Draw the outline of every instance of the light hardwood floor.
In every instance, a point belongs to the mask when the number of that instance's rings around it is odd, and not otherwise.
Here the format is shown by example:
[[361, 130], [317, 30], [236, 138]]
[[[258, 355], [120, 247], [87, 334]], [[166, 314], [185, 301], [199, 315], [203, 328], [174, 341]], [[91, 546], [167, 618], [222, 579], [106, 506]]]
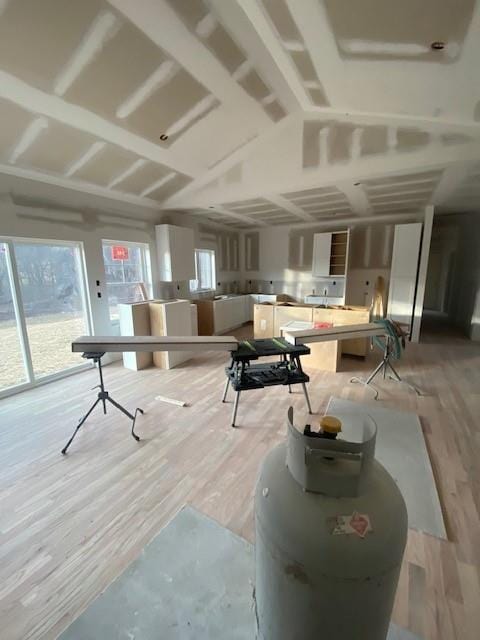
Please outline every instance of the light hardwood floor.
[[[253, 542], [253, 490], [259, 464], [267, 451], [284, 438], [287, 406], [294, 404], [297, 423], [303, 425], [307, 419], [303, 396], [299, 391], [290, 396], [280, 387], [242, 394], [236, 430], [230, 427], [231, 404], [221, 404], [226, 354], [199, 355], [185, 366], [169, 371], [151, 369], [133, 373], [116, 364], [105, 368], [106, 385], [114, 397], [131, 409], [140, 405], [147, 412], [137, 420], [142, 441], [138, 444], [129, 436], [129, 423], [121, 414], [111, 411], [106, 417], [97, 409], [73, 444], [67, 458], [59, 453], [79, 418], [94, 397], [95, 371], [88, 371], [0, 402], [0, 636], [2, 640], [53, 639], [123, 570], [186, 502]], [[429, 640], [479, 640], [480, 628], [480, 346], [457, 337], [435, 335], [420, 345], [410, 345], [398, 368], [401, 373], [429, 394], [422, 398], [394, 382], [382, 382], [380, 400], [389, 406], [417, 412], [421, 417], [445, 515], [450, 541], [444, 541], [410, 530], [394, 613], [394, 621]], [[367, 360], [343, 359], [343, 373], [313, 373], [309, 388], [314, 411], [322, 413], [331, 395], [370, 402], [372, 392], [348, 382], [351, 375], [363, 373], [378, 361], [378, 351]], [[155, 401], [157, 393], [187, 401], [191, 406], [182, 408]], [[248, 336], [252, 329], [246, 326], [240, 333]]]

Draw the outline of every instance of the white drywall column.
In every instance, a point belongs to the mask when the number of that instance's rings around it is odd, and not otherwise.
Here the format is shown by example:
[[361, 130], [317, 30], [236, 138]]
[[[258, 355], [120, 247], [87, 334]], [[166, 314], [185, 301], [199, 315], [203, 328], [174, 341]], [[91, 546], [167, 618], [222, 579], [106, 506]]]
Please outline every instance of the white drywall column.
[[413, 324], [412, 322], [411, 342], [419, 342], [424, 301], [430, 249], [432, 231], [433, 225], [434, 209], [434, 205], [428, 205], [425, 209], [425, 213], [421, 248], [417, 282], [417, 288], [415, 302]]

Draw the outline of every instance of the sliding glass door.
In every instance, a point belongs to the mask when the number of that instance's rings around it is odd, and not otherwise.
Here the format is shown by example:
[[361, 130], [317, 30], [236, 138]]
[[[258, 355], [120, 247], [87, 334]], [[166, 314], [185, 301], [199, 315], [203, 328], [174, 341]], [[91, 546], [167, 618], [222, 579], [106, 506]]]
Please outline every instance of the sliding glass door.
[[0, 373], [0, 393], [18, 389], [20, 385], [30, 386], [51, 377], [63, 374], [85, 363], [80, 356], [71, 352], [71, 341], [76, 337], [90, 333], [85, 290], [85, 279], [80, 245], [73, 243], [47, 242], [31, 240], [7, 240], [0, 245], [3, 250], [0, 260], [0, 339], [2, 353]]
[[0, 362], [0, 392], [12, 387], [28, 382], [28, 376], [19, 326], [19, 314], [14, 289], [9, 250], [9, 245], [0, 241], [0, 349], [1, 353]]

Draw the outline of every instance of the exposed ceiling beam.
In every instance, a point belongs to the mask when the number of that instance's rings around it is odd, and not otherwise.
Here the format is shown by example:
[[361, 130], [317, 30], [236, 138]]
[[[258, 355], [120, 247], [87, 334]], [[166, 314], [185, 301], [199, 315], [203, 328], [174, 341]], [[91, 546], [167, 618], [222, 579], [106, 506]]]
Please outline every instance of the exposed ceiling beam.
[[265, 196], [266, 199], [299, 218], [304, 221], [313, 221], [315, 218], [307, 212], [303, 211], [300, 207], [279, 195], [270, 194], [267, 196]]
[[381, 125], [397, 127], [418, 128], [433, 134], [454, 133], [469, 135], [480, 140], [480, 122], [467, 121], [463, 119], [442, 116], [434, 117], [429, 117], [392, 112], [382, 113], [351, 108], [346, 109], [329, 107], [316, 108], [311, 105], [303, 111], [303, 120], [310, 120], [330, 122], [334, 120], [355, 125]]
[[156, 44], [174, 58], [217, 98], [224, 104], [244, 111], [244, 118], [252, 118], [261, 128], [271, 121], [261, 107], [235, 82], [227, 71], [195, 35], [191, 33], [178, 17], [174, 10], [163, 0], [142, 0], [141, 4], [128, 0], [108, 0], [109, 4], [113, 6], [135, 25]]
[[[301, 33], [324, 91], [326, 97], [331, 105], [337, 108], [347, 107], [348, 103], [345, 96], [344, 85], [344, 64], [339, 55], [333, 34], [329, 24], [324, 5], [318, 0], [286, 0], [289, 10]], [[323, 112], [323, 107], [319, 107]]]
[[0, 164], [0, 174], [4, 174], [27, 179], [42, 183], [49, 184], [80, 192], [99, 196], [110, 199], [129, 203], [146, 208], [160, 211], [161, 209], [159, 202], [149, 199], [113, 190], [77, 180], [73, 180], [66, 178], [43, 173], [39, 171], [22, 168], [10, 165]]
[[131, 151], [154, 162], [169, 166], [177, 171], [194, 177], [200, 173], [201, 167], [193, 165], [188, 158], [181, 158], [176, 155], [173, 149], [166, 149], [122, 128], [103, 118], [81, 107], [69, 103], [57, 96], [48, 94], [23, 82], [13, 75], [0, 70], [0, 97], [16, 104], [28, 111], [48, 117]]
[[288, 126], [291, 117], [288, 116], [277, 123], [271, 123], [263, 129], [262, 134], [251, 139], [228, 155], [223, 159], [215, 164], [212, 168], [198, 176], [188, 185], [166, 201], [167, 206], [177, 206], [177, 201], [180, 205], [184, 197], [194, 194], [200, 189], [220, 177], [230, 169], [250, 156], [258, 148], [264, 143], [272, 138], [286, 126]]
[[[256, 25], [252, 25], [251, 20], [238, 1], [226, 2], [222, 0], [209, 0], [210, 5], [221, 22], [248, 54], [250, 67], [253, 64], [273, 90], [275, 96], [289, 113], [301, 110], [303, 103], [298, 98], [295, 90], [288, 81], [265, 41], [258, 32]], [[301, 96], [304, 101], [306, 93], [302, 90]], [[263, 103], [267, 103], [266, 97]]]
[[[265, 174], [257, 172], [249, 175], [250, 179], [238, 184], [224, 185], [220, 187], [196, 191], [192, 188], [176, 194], [168, 201], [169, 207], [174, 200], [176, 206], [184, 207], [191, 206], [201, 207], [216, 202], [234, 201], [262, 197], [267, 194], [306, 190], [313, 188], [341, 185], [397, 175], [421, 173], [431, 170], [441, 170], [450, 165], [459, 162], [476, 162], [480, 156], [480, 144], [474, 143], [442, 148], [441, 154], [436, 146], [425, 147], [418, 150], [392, 155], [376, 155], [365, 157], [354, 163], [340, 163], [302, 172], [292, 159], [291, 178], [287, 186], [284, 180], [287, 168], [282, 166], [282, 172], [272, 172], [269, 166]], [[275, 147], [272, 147], [271, 163], [275, 162]], [[249, 153], [255, 153], [257, 147], [253, 144], [249, 149]], [[269, 159], [265, 158], [266, 167]]]
[[265, 223], [248, 216], [248, 215], [235, 212], [221, 206], [222, 205], [218, 205], [214, 207], [214, 211], [220, 213], [225, 216], [242, 222], [248, 224], [252, 226], [266, 226]]
[[372, 211], [367, 194], [365, 192], [360, 185], [356, 186], [353, 182], [345, 182], [336, 186], [346, 197], [352, 209], [352, 211], [362, 217], [372, 215]]
[[301, 81], [288, 55], [273, 30], [258, 1], [259, 0], [236, 0], [248, 18], [251, 25], [257, 33], [294, 95], [300, 107], [305, 110], [311, 107], [311, 102]]

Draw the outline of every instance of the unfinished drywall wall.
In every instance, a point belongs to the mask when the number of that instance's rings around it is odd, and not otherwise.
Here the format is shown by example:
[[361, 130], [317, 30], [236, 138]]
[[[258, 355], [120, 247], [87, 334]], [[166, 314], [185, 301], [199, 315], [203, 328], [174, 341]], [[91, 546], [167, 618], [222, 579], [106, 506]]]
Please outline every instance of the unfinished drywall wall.
[[[112, 240], [120, 242], [139, 242], [148, 244], [150, 251], [152, 271], [153, 295], [158, 298], [191, 297], [188, 282], [163, 283], [159, 281], [157, 271], [157, 257], [155, 239], [155, 224], [167, 223], [194, 228], [196, 248], [212, 248], [216, 251], [218, 293], [228, 292], [233, 285], [237, 288], [240, 277], [238, 251], [235, 270], [225, 268], [221, 258], [218, 238], [236, 236], [238, 245], [238, 233], [223, 229], [221, 225], [211, 225], [212, 232], [211, 237], [205, 237], [205, 229], [201, 228], [198, 218], [173, 211], [158, 213], [153, 220], [141, 219], [145, 212], [132, 207], [132, 216], [119, 215], [97, 208], [70, 207], [55, 203], [52, 190], [52, 200], [37, 199], [30, 193], [28, 198], [5, 195], [0, 198], [0, 236], [78, 242], [82, 244], [87, 274], [87, 290], [91, 308], [92, 324], [95, 335], [110, 335], [118, 333], [118, 326], [113, 326], [110, 320], [102, 250], [102, 240]], [[97, 279], [101, 285], [96, 285]]]
[[[315, 226], [290, 226], [272, 227], [258, 230], [259, 254], [258, 270], [246, 269], [242, 263], [242, 277], [246, 291], [269, 293], [287, 293], [299, 301], [309, 294], [323, 295], [326, 288], [328, 296], [343, 296], [343, 282], [341, 278], [333, 279], [312, 279], [312, 263], [313, 235], [318, 232], [343, 230], [347, 227], [339, 222], [330, 228]], [[382, 276], [388, 286], [393, 238], [393, 223], [376, 223], [364, 224], [360, 222], [349, 226], [351, 230], [350, 243], [350, 254], [346, 291], [345, 290], [347, 304], [369, 305], [372, 298], [376, 277]]]

